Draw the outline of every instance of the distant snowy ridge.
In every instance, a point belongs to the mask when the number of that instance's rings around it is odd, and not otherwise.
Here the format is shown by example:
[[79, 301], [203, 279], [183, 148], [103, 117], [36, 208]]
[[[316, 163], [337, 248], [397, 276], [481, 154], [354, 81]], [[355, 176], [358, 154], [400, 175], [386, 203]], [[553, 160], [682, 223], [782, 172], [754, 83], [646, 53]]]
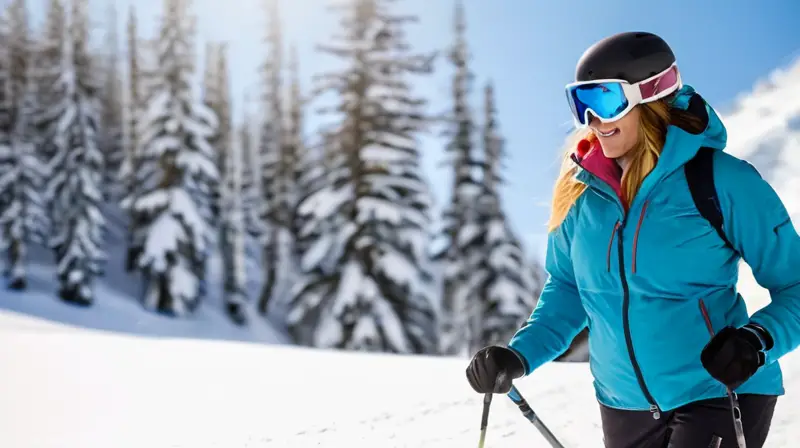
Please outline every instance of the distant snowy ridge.
[[[728, 132], [728, 152], [751, 163], [772, 186], [781, 198], [792, 217], [796, 230], [800, 227], [800, 57], [787, 67], [777, 69], [755, 86], [753, 90], [740, 96], [737, 100], [734, 110], [722, 117]], [[748, 265], [741, 262], [738, 288], [748, 303], [748, 310], [751, 314], [769, 303], [769, 292], [757, 284]]]
[[737, 99], [735, 110], [722, 118], [728, 130], [728, 152], [752, 163], [777, 191], [795, 221], [800, 217], [800, 146], [800, 58], [788, 67], [775, 70], [765, 80], [758, 83], [752, 92]]

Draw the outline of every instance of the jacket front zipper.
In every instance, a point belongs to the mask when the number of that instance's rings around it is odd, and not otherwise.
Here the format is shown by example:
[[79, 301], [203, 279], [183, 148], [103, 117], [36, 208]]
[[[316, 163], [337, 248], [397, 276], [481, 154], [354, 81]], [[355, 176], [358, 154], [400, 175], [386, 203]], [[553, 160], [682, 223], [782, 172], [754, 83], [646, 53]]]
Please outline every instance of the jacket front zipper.
[[629, 317], [630, 293], [625, 273], [623, 239], [623, 231], [627, 218], [627, 214], [623, 219], [622, 224], [618, 226], [618, 236], [617, 241], [619, 265], [619, 273], [623, 291], [623, 308], [622, 313], [624, 333], [629, 356], [640, 387], [647, 400], [650, 404], [650, 411], [656, 420], [660, 419], [661, 413], [660, 409], [646, 386], [644, 379], [634, 353], [631, 335]]
[[[634, 353], [633, 348], [629, 323], [629, 308], [630, 294], [625, 273], [623, 238], [623, 229], [627, 221], [628, 213], [624, 207], [620, 207], [623, 209], [623, 219], [621, 224], [617, 222], [615, 228], [618, 233], [618, 248], [619, 270], [620, 278], [623, 289], [623, 326], [628, 353], [641, 390], [650, 405], [650, 411], [654, 419], [658, 420], [661, 416], [661, 411], [645, 384], [644, 379]], [[573, 153], [570, 158], [580, 167], [585, 170], [579, 158]], [[609, 243], [609, 249], [613, 243], [613, 231], [612, 238]], [[618, 196], [617, 203], [621, 205]], [[610, 252], [608, 260], [610, 263]]]

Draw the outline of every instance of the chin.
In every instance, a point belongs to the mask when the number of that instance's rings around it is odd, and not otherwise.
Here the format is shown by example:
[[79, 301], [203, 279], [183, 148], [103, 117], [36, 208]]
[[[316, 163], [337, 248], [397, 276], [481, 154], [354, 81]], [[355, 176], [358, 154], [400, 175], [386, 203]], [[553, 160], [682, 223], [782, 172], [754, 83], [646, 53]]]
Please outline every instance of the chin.
[[621, 151], [609, 150], [602, 148], [602, 151], [605, 157], [611, 159], [616, 159], [624, 155]]
[[616, 159], [621, 157], [625, 155], [628, 151], [623, 149], [622, 145], [603, 145], [601, 141], [600, 147], [605, 157], [611, 159]]

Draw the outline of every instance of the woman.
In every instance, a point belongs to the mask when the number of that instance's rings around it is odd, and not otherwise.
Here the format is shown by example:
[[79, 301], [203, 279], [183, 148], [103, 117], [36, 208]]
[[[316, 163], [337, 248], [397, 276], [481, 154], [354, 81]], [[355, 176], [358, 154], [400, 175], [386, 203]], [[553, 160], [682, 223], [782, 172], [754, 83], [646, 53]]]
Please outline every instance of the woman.
[[[588, 325], [590, 365], [600, 409], [606, 448], [707, 447], [715, 436], [722, 438], [722, 447], [738, 447], [728, 388], [737, 393], [744, 436], [749, 448], [764, 446], [778, 396], [784, 393], [778, 359], [800, 344], [800, 240], [779, 197], [751, 165], [725, 152], [726, 130], [716, 113], [690, 86], [683, 86], [671, 48], [659, 37], [648, 33], [621, 33], [594, 44], [577, 63], [576, 82], [567, 86], [567, 97], [579, 131], [579, 141], [570, 147], [554, 190], [545, 265], [549, 276], [534, 312], [506, 347], [492, 345], [477, 352], [467, 368], [467, 378], [476, 393], [508, 393], [512, 380], [528, 374], [565, 351], [578, 332]], [[683, 168], [702, 151], [709, 151], [724, 233], [718, 233], [696, 207]], [[736, 286], [740, 258], [750, 264], [757, 282], [771, 292], [771, 303], [750, 317]]]

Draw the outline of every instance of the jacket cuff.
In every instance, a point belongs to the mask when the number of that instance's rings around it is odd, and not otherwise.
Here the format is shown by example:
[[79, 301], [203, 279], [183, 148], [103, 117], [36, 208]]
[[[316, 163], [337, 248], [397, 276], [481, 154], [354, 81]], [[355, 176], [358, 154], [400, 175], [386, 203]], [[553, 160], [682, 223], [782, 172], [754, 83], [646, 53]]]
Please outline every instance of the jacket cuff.
[[757, 337], [759, 341], [761, 346], [760, 351], [766, 352], [773, 348], [774, 344], [774, 340], [768, 331], [762, 326], [756, 323], [750, 322], [741, 328], [751, 333]]
[[525, 358], [522, 354], [512, 347], [510, 346], [505, 347], [507, 348], [517, 357], [521, 364], [523, 368], [523, 376], [526, 376], [530, 374], [530, 369], [526, 359]]

